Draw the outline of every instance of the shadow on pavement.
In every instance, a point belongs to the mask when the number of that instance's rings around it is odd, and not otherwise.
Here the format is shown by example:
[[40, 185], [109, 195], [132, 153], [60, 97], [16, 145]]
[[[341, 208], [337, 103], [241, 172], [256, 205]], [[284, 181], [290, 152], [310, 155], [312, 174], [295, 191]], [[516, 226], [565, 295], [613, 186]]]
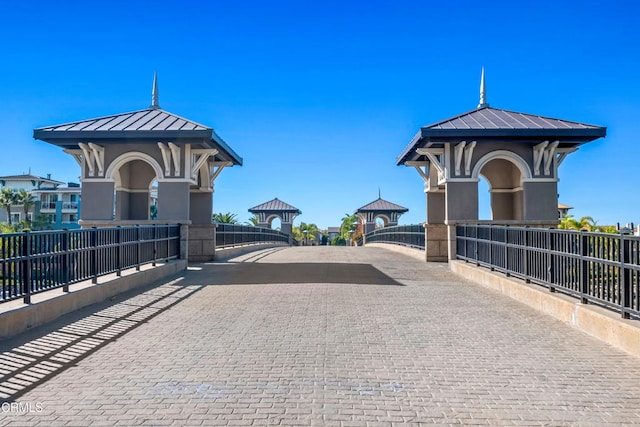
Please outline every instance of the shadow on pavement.
[[323, 263], [262, 263], [245, 262], [241, 263], [211, 264], [202, 267], [200, 274], [206, 275], [205, 283], [215, 285], [261, 284], [280, 284], [325, 283], [405, 286], [369, 264]]
[[134, 291], [117, 297], [121, 302], [95, 305], [63, 317], [55, 323], [20, 335], [0, 344], [0, 403], [13, 402], [22, 395], [47, 381], [113, 341], [202, 289], [202, 285], [181, 285], [182, 278], [161, 285], [153, 285], [142, 291]]

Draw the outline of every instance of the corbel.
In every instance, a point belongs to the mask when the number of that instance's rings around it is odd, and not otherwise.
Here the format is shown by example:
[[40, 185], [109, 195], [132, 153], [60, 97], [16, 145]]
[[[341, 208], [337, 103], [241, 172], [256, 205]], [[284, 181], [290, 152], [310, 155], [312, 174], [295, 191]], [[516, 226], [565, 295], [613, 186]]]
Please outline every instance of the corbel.
[[549, 141], [545, 141], [538, 144], [533, 147], [534, 170], [534, 175], [540, 175], [540, 168], [544, 155], [545, 150], [549, 143]]

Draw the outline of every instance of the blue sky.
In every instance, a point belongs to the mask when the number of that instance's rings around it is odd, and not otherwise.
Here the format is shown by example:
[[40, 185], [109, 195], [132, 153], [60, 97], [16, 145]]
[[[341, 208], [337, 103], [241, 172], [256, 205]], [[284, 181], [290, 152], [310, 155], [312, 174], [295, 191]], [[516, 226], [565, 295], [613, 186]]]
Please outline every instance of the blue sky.
[[6, 2], [0, 15], [0, 38], [3, 46], [0, 73], [0, 176], [28, 172], [65, 181], [78, 181], [79, 166], [58, 148], [32, 138], [33, 128], [147, 108], [150, 104], [153, 72], [158, 71], [161, 108], [214, 128], [244, 159], [244, 166], [226, 169], [216, 181], [214, 212], [235, 212], [243, 222], [250, 216], [246, 209], [276, 197], [303, 210], [297, 221], [313, 222], [322, 228], [339, 224], [342, 216], [376, 199], [380, 188], [383, 198], [411, 209], [400, 223], [419, 223], [425, 220], [425, 201], [421, 179], [413, 169], [395, 166], [395, 159], [420, 127], [472, 109], [477, 105], [481, 66], [486, 68], [488, 102], [494, 107], [607, 126], [608, 137], [588, 144], [567, 158], [560, 168], [560, 202], [574, 206], [575, 216], [591, 215], [601, 224], [640, 222], [639, 174], [640, 170], [640, 36], [636, 21], [640, 8], [634, 1], [444, 2], [415, 1], [231, 2], [178, 2]]

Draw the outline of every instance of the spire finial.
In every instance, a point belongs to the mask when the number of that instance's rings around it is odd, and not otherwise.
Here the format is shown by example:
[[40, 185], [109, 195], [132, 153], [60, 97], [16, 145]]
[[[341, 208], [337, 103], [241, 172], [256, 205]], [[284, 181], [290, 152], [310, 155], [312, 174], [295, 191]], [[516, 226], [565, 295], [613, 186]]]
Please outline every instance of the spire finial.
[[481, 79], [480, 88], [480, 101], [477, 107], [478, 109], [482, 108], [489, 107], [489, 105], [486, 101], [486, 91], [485, 78], [485, 74], [484, 67], [482, 67]]
[[379, 196], [378, 198], [381, 199], [381, 191], [379, 186], [378, 190]]
[[151, 103], [150, 109], [159, 109], [160, 107], [158, 101], [159, 94], [157, 78], [157, 72], [154, 71], [153, 87], [152, 92], [152, 105]]

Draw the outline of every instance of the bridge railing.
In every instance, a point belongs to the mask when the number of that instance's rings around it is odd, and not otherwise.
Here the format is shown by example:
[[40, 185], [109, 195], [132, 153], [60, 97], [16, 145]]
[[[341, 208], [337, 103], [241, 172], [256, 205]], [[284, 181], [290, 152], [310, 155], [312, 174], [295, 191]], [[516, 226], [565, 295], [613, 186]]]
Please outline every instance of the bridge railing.
[[425, 249], [425, 231], [422, 224], [416, 224], [412, 225], [404, 225], [380, 228], [366, 234], [365, 239], [366, 243], [386, 243], [395, 244], [422, 249]]
[[458, 259], [471, 262], [547, 287], [553, 292], [558, 289], [580, 298], [583, 303], [591, 302], [601, 304], [619, 311], [627, 319], [631, 314], [640, 315], [640, 237], [617, 234], [592, 233], [580, 231], [491, 225], [460, 225], [456, 226], [456, 254]]
[[218, 223], [216, 229], [216, 247], [231, 247], [251, 244], [280, 243], [290, 244], [290, 236], [280, 231], [261, 227]]
[[162, 260], [166, 261], [180, 257], [180, 225], [147, 225], [142, 226], [45, 231], [0, 234], [0, 303], [22, 298], [26, 304], [30, 303], [32, 295], [56, 288], [61, 288], [67, 293], [71, 284], [91, 279], [93, 283], [97, 283], [97, 278], [106, 274], [115, 273], [119, 276], [122, 270], [135, 267], [138, 271], [141, 265]]

